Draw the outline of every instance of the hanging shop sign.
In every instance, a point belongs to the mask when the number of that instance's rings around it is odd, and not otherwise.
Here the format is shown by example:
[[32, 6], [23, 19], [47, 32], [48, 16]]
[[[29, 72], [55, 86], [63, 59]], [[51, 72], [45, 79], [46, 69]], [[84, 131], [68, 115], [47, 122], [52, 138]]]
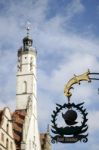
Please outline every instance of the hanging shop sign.
[[88, 141], [88, 124], [87, 126], [88, 119], [87, 117], [88, 113], [86, 109], [84, 107], [84, 102], [78, 104], [72, 103], [71, 103], [70, 99], [72, 95], [73, 94], [69, 91], [72, 89], [73, 89], [73, 85], [78, 83], [79, 85], [81, 81], [86, 81], [91, 82], [93, 80], [99, 80], [98, 78], [92, 78], [88, 75], [99, 75], [99, 73], [90, 73], [89, 69], [87, 72], [81, 75], [77, 76], [76, 75], [70, 80], [69, 81], [65, 86], [64, 90], [64, 94], [68, 99], [68, 103], [64, 103], [63, 105], [57, 104], [56, 103], [56, 108], [53, 112], [51, 116], [52, 129], [51, 130], [53, 135], [51, 136], [52, 140], [52, 143], [60, 142], [63, 143], [75, 143], [79, 141], [81, 142], [81, 141], [85, 143]]

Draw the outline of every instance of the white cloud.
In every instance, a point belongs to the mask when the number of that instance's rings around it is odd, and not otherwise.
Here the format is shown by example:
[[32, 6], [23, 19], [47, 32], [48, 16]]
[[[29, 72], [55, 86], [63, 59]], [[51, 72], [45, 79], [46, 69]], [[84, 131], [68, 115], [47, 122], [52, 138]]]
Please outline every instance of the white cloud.
[[[76, 54], [68, 56], [68, 61], [66, 60], [64, 60], [62, 64], [60, 64], [58, 68], [54, 68], [53, 73], [52, 71], [51, 75], [46, 74], [45, 72], [41, 70], [39, 71], [40, 83], [39, 83], [41, 88], [44, 89], [48, 90], [49, 91], [53, 91], [57, 92], [61, 91], [61, 88], [62, 90], [64, 86], [68, 81], [69, 80], [75, 75], [73, 74], [78, 74], [76, 75], [86, 72], [89, 68], [93, 73], [94, 69], [95, 71], [98, 70], [98, 63], [95, 57], [90, 55], [84, 54], [83, 53], [83, 57], [82, 59], [82, 54], [78, 53], [79, 54]], [[46, 86], [41, 86], [44, 84]]]
[[99, 148], [99, 144], [94, 144], [91, 146], [91, 150], [98, 150]]
[[99, 111], [94, 111], [96, 110], [92, 111], [94, 110], [90, 111], [88, 117], [89, 119], [88, 123], [89, 121], [88, 125], [89, 124], [90, 133], [92, 134], [92, 132], [97, 133], [95, 132], [99, 132]]
[[66, 19], [68, 20], [69, 18], [69, 20], [77, 14], [82, 13], [80, 12], [84, 12], [85, 8], [81, 1], [82, 0], [73, 0], [67, 5], [66, 10]]

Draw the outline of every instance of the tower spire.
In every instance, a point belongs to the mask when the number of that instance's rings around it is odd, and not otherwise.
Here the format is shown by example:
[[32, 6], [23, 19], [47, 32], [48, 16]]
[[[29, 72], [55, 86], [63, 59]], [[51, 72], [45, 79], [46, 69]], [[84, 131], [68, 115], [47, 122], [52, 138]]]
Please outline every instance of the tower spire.
[[27, 33], [27, 37], [29, 37], [30, 31], [30, 26], [32, 24], [28, 21], [27, 20], [26, 27]]
[[23, 46], [25, 51], [31, 50], [30, 49], [32, 46], [33, 41], [31, 37], [30, 36], [30, 27], [31, 23], [28, 21], [26, 25], [26, 30], [27, 34], [25, 38], [23, 40]]

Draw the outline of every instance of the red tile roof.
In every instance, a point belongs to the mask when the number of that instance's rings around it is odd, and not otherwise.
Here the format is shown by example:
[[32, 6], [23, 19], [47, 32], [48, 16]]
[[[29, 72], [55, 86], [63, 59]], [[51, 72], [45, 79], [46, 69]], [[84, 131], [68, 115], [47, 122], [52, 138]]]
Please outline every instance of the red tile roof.
[[16, 149], [19, 150], [20, 150], [21, 146], [22, 136], [23, 129], [23, 125], [25, 118], [26, 114], [26, 110], [17, 110], [13, 113], [12, 117], [13, 123], [13, 129], [14, 137], [16, 145]]

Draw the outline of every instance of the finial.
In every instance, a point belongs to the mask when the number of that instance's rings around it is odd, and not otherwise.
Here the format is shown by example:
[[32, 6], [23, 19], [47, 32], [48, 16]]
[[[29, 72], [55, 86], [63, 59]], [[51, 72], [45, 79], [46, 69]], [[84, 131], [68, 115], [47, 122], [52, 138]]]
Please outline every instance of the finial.
[[48, 123], [47, 128], [47, 132], [49, 135], [50, 131], [50, 125]]
[[30, 26], [31, 24], [28, 20], [26, 24], [27, 36], [29, 36], [30, 30]]

